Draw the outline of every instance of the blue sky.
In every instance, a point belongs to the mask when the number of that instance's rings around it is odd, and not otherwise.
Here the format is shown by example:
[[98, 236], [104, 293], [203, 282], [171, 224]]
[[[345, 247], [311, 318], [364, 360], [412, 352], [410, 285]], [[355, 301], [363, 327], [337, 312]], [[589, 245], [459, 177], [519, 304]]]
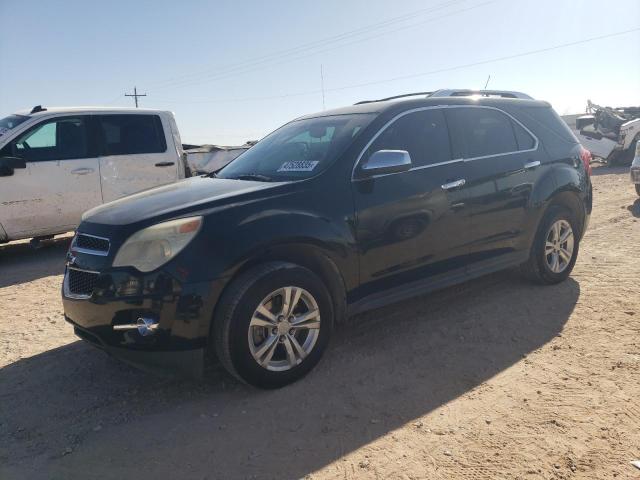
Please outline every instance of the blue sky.
[[122, 95], [136, 86], [149, 95], [141, 99], [141, 106], [175, 111], [183, 142], [233, 144], [259, 138], [293, 117], [323, 109], [320, 69], [323, 65], [326, 109], [402, 93], [447, 88], [480, 88], [491, 74], [489, 87], [524, 91], [539, 99], [549, 100], [560, 114], [582, 112], [588, 99], [607, 105], [640, 105], [640, 31], [521, 57], [461, 68], [457, 67], [524, 53], [640, 27], [640, 0], [567, 0], [356, 0], [186, 1], [0, 0], [0, 116], [36, 105], [99, 105], [132, 106], [133, 102]]

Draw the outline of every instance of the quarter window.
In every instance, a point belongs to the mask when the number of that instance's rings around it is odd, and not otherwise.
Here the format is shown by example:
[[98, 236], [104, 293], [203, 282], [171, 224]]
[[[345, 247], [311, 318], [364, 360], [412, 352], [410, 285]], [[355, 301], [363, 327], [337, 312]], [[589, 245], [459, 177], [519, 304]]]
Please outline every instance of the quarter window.
[[448, 132], [444, 115], [441, 109], [430, 109], [403, 115], [383, 131], [368, 149], [365, 158], [380, 150], [404, 150], [409, 152], [414, 167], [434, 164], [451, 160], [451, 156]]
[[43, 122], [16, 139], [11, 145], [11, 154], [29, 161], [46, 161], [85, 158], [89, 157], [88, 148], [86, 123], [84, 117], [62, 117]]
[[516, 122], [512, 122], [518, 145], [520, 150], [526, 150], [533, 149], [535, 145], [535, 140], [521, 125]]
[[453, 108], [447, 111], [447, 116], [451, 130], [454, 156], [464, 158], [471, 158], [502, 154], [519, 150], [512, 121], [508, 116], [496, 110], [484, 108]]
[[154, 153], [165, 152], [167, 148], [160, 118], [156, 115], [122, 114], [118, 115], [102, 115], [98, 117], [104, 143], [104, 155], [120, 155]]

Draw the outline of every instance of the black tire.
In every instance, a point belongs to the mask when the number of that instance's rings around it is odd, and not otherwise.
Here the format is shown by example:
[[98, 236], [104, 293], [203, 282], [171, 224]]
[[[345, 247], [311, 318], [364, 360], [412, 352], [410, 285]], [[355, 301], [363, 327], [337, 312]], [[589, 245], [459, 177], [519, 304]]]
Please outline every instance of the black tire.
[[[550, 285], [559, 283], [565, 280], [570, 274], [574, 267], [579, 252], [580, 230], [576, 217], [571, 210], [565, 207], [557, 206], [551, 206], [545, 214], [538, 228], [530, 253], [528, 261], [521, 265], [521, 269], [525, 276], [536, 283]], [[568, 264], [564, 270], [558, 273], [552, 271], [547, 261], [547, 257], [545, 254], [545, 248], [547, 237], [552, 226], [559, 220], [564, 220], [570, 224], [573, 234], [573, 250], [572, 255]]]
[[[218, 358], [227, 371], [243, 382], [261, 388], [268, 389], [279, 388], [298, 380], [308, 373], [318, 363], [328, 344], [334, 323], [333, 305], [329, 292], [319, 277], [309, 270], [294, 264], [283, 262], [272, 262], [255, 267], [239, 276], [224, 293], [216, 310], [212, 335]], [[251, 352], [249, 344], [249, 332], [251, 319], [256, 309], [266, 297], [277, 290], [289, 286], [301, 288], [311, 295], [317, 304], [320, 314], [320, 326], [316, 341], [308, 355], [295, 366], [285, 371], [271, 371], [259, 364]], [[274, 352], [274, 358], [279, 354], [286, 353], [286, 349]], [[273, 348], [284, 349], [284, 345]]]

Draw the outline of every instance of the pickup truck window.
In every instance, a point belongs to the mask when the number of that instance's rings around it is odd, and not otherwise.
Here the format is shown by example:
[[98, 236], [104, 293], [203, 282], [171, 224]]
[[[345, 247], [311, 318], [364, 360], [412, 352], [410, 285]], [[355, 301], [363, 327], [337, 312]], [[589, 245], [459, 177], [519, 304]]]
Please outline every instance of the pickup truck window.
[[119, 114], [98, 116], [103, 140], [103, 156], [157, 153], [165, 152], [167, 147], [161, 120], [159, 115]]
[[216, 175], [220, 178], [265, 181], [284, 181], [308, 178], [316, 175], [326, 169], [346, 148], [363, 128], [370, 123], [374, 116], [370, 114], [352, 114], [310, 118], [291, 122], [272, 133], [234, 160]]
[[12, 142], [10, 146], [13, 155], [29, 161], [48, 161], [85, 158], [89, 157], [86, 124], [84, 117], [59, 117], [41, 123], [32, 128]]
[[0, 135], [1, 135], [21, 124], [29, 118], [28, 116], [20, 115], [10, 115], [1, 119], [0, 120]]

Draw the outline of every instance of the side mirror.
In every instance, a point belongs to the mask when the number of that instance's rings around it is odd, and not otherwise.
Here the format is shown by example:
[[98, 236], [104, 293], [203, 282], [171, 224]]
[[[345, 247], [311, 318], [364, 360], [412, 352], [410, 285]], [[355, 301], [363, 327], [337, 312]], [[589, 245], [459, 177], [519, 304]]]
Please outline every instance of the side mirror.
[[404, 172], [410, 170], [412, 166], [410, 155], [407, 151], [401, 150], [381, 150], [373, 153], [362, 167], [362, 173], [366, 176], [370, 176], [384, 174]]
[[15, 169], [22, 169], [26, 168], [26, 164], [25, 160], [17, 157], [0, 157], [0, 176], [12, 176]]

